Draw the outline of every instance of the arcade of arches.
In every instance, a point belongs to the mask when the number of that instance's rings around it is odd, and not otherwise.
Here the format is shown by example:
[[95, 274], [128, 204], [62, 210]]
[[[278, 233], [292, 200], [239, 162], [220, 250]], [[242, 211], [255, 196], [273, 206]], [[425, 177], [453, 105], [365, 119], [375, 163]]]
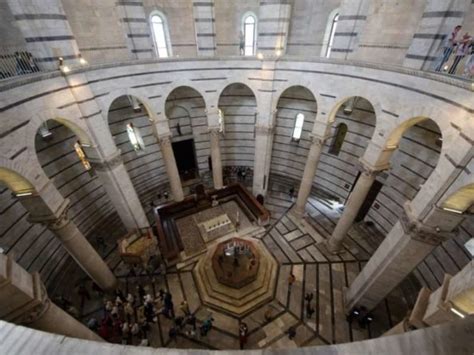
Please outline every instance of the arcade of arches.
[[[467, 353], [474, 319], [474, 99], [472, 82], [442, 74], [379, 64], [275, 55], [256, 56], [266, 22], [252, 13], [252, 36], [245, 34], [244, 57], [212, 57], [200, 35], [202, 59], [173, 57], [168, 13], [157, 9], [155, 36], [163, 42], [157, 50], [164, 59], [136, 58], [128, 62], [77, 67], [0, 80], [0, 345], [20, 336], [21, 326], [74, 338], [79, 353], [92, 344], [82, 339], [111, 343], [111, 349], [139, 354], [137, 347], [228, 350], [309, 348], [312, 353], [348, 353], [343, 343], [353, 343], [353, 351], [369, 353], [383, 344], [391, 354], [410, 349], [409, 341], [419, 341], [420, 353]], [[325, 53], [338, 53], [340, 32], [328, 36]], [[34, 332], [32, 338], [17, 341], [33, 349], [34, 341], [50, 341], [49, 335]], [[336, 23], [349, 19], [336, 11]], [[11, 345], [10, 353], [25, 353]], [[441, 330], [447, 336], [431, 337]]]

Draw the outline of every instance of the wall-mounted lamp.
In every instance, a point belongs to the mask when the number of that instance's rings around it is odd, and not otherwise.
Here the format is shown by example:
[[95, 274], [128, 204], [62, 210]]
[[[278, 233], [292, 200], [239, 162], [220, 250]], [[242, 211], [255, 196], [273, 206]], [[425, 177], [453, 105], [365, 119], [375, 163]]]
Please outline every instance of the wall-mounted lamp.
[[459, 214], [463, 214], [464, 212], [465, 211], [461, 211], [456, 209], [444, 207], [442, 207], [442, 209], [448, 212], [451, 212]]
[[58, 59], [59, 63], [59, 68], [61, 72], [65, 74], [70, 72], [70, 68], [66, 65], [65, 66], [63, 57], [59, 57]]
[[465, 315], [456, 309], [452, 307], [450, 309], [451, 313], [452, 312], [458, 316], [462, 318], [465, 318]]
[[257, 55], [257, 59], [262, 60], [263, 60], [264, 57], [262, 53], [260, 51]]
[[275, 54], [277, 55], [275, 56], [279, 56], [278, 57], [282, 55], [282, 51], [280, 50], [276, 50]]
[[77, 55], [79, 56], [79, 63], [82, 65], [86, 65], [88, 64], [87, 60], [82, 57], [82, 54]]
[[17, 197], [21, 197], [30, 196], [34, 193], [27, 191], [23, 192], [19, 192], [15, 193], [16, 198]]

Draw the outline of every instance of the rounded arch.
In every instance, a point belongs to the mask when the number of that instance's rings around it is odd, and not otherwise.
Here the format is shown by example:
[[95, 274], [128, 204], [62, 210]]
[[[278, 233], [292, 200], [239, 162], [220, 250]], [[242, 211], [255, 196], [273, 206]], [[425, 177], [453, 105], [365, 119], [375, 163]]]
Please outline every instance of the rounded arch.
[[259, 100], [260, 102], [258, 95], [257, 96], [258, 88], [251, 81], [247, 79], [234, 77], [222, 84], [222, 85], [218, 86], [214, 97], [212, 98], [212, 102], [216, 107], [218, 106], [218, 102], [225, 90], [229, 87], [235, 84], [241, 85], [245, 85], [252, 93], [255, 98], [256, 102], [257, 108], [259, 107]]
[[318, 107], [318, 102], [317, 98], [319, 93], [318, 94], [317, 90], [308, 82], [304, 83], [285, 83], [287, 84], [283, 86], [279, 88], [278, 88], [274, 95], [274, 98], [272, 104], [272, 110], [276, 110], [278, 105], [278, 103], [283, 94], [290, 89], [298, 87], [302, 88], [306, 90], [310, 93], [316, 104]]
[[[252, 95], [256, 102], [257, 108], [258, 106], [257, 97], [254, 90], [248, 84], [243, 82], [237, 81], [238, 82], [233, 82], [228, 84], [219, 91], [218, 102], [218, 106], [219, 104], [219, 102], [226, 91], [228, 91], [232, 88], [234, 88], [236, 87], [240, 89], [246, 89], [250, 91]], [[243, 86], [245, 88], [239, 88], [239, 86]]]
[[142, 104], [151, 120], [155, 120], [156, 116], [154, 112], [153, 106], [149, 99], [147, 98], [146, 93], [138, 89], [124, 88], [120, 88], [122, 89], [117, 89], [111, 92], [107, 97], [106, 101], [104, 101], [103, 107], [108, 114], [114, 102], [124, 96], [131, 96], [135, 98]]
[[32, 193], [36, 191], [35, 187], [33, 185], [30, 181], [31, 177], [28, 179], [28, 173], [11, 160], [4, 157], [0, 156], [0, 183], [4, 183], [9, 189], [15, 193]]
[[385, 149], [395, 149], [399, 144], [401, 139], [406, 131], [417, 124], [429, 120], [435, 124], [440, 132], [441, 136], [443, 134], [441, 129], [436, 121], [428, 117], [420, 116], [416, 116], [418, 117], [413, 117], [409, 119], [402, 122], [397, 126], [388, 134], [385, 145]]
[[442, 202], [441, 207], [446, 210], [455, 211], [459, 213], [463, 213], [474, 205], [474, 183], [463, 186], [449, 196]]
[[180, 81], [171, 87], [167, 88], [163, 93], [162, 97], [164, 98], [163, 103], [163, 110], [160, 112], [166, 112], [166, 104], [170, 102], [170, 100], [175, 100], [180, 90], [189, 90], [195, 92], [204, 102], [205, 107], [204, 108], [205, 110], [208, 106], [208, 104], [205, 97], [201, 91], [190, 85], [189, 81]]

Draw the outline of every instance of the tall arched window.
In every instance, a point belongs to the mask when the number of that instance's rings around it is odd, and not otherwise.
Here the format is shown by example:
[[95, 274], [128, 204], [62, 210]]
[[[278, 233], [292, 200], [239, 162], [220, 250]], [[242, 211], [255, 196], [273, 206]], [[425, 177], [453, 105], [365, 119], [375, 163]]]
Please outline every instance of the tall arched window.
[[169, 34], [168, 33], [167, 26], [165, 18], [162, 14], [157, 13], [153, 13], [150, 18], [152, 34], [153, 36], [156, 53], [160, 58], [165, 58], [170, 56]]
[[323, 40], [323, 44], [322, 48], [321, 55], [327, 58], [329, 58], [331, 53], [332, 47], [333, 47], [334, 37], [336, 30], [339, 17], [339, 9], [335, 9], [330, 13], [325, 33]]
[[343, 123], [340, 123], [337, 127], [333, 142], [332, 143], [329, 149], [329, 153], [337, 156], [340, 152], [342, 147], [342, 145], [344, 142], [345, 137], [347, 133], [348, 129], [347, 125]]
[[296, 116], [295, 124], [292, 136], [292, 139], [295, 141], [299, 141], [301, 137], [304, 121], [305, 116], [301, 113], [298, 113]]
[[244, 56], [254, 56], [256, 51], [256, 17], [252, 14], [245, 14], [243, 18], [243, 24], [242, 28], [244, 49]]

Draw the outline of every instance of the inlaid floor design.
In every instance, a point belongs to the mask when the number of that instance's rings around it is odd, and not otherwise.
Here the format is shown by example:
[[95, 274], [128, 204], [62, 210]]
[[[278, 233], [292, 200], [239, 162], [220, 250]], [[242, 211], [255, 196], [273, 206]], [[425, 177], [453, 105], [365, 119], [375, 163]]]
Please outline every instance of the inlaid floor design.
[[[293, 204], [287, 193], [272, 191], [265, 203], [273, 214], [272, 225], [252, 237], [260, 239], [278, 263], [277, 283], [273, 299], [265, 304], [254, 308], [251, 313], [240, 319], [202, 304], [193, 272], [197, 259], [190, 259], [180, 265], [169, 268], [165, 275], [141, 275], [134, 277], [120, 276], [122, 268], [119, 262], [115, 271], [122, 281], [124, 292], [135, 292], [138, 283], [144, 286], [148, 294], [157, 295], [160, 288], [167, 289], [171, 292], [177, 315], [180, 315], [179, 304], [185, 299], [198, 320], [198, 325], [211, 314], [215, 320], [212, 330], [205, 336], [180, 333], [176, 341], [170, 341], [168, 333], [173, 321], [159, 315], [157, 322], [152, 325], [149, 335], [150, 345], [154, 347], [231, 349], [239, 349], [238, 322], [244, 321], [250, 329], [246, 349], [266, 348], [286, 348], [357, 341], [379, 336], [401, 320], [408, 310], [404, 296], [400, 289], [396, 289], [373, 313], [374, 321], [363, 330], [356, 322], [349, 324], [344, 316], [342, 290], [350, 284], [374, 251], [374, 246], [381, 242], [381, 236], [366, 227], [354, 228], [347, 243], [346, 252], [340, 255], [329, 254], [321, 243], [329, 236], [340, 213], [322, 200], [311, 198], [307, 206], [308, 216], [302, 221], [296, 219], [287, 211]], [[100, 316], [98, 302], [87, 301], [82, 319], [86, 321], [93, 315]], [[304, 296], [308, 293], [314, 293], [314, 298], [312, 302], [315, 312], [309, 319], [306, 314]], [[296, 328], [296, 336], [290, 341], [287, 332], [290, 327]], [[291, 271], [296, 279], [291, 288], [287, 282]], [[271, 313], [271, 319], [265, 320], [264, 312]]]

